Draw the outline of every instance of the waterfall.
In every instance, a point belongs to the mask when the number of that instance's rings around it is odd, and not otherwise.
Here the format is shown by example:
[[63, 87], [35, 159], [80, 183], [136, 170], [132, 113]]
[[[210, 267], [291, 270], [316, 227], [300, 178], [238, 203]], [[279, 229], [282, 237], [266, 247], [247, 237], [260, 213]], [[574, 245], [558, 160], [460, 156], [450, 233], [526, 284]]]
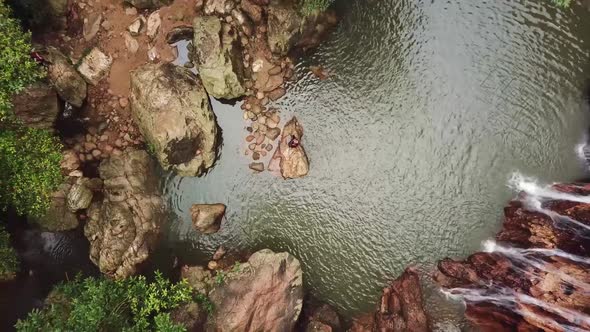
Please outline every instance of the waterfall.
[[[449, 298], [471, 304], [478, 303], [488, 303], [511, 310], [541, 327], [553, 330], [578, 332], [590, 330], [590, 316], [581, 312], [559, 305], [557, 300], [548, 302], [492, 282], [481, 283], [477, 288], [459, 288], [443, 289], [442, 292]], [[500, 244], [493, 240], [485, 240], [482, 245], [484, 252], [502, 255], [512, 262], [510, 269], [517, 274], [524, 275], [535, 284], [540, 283], [542, 288], [542, 282], [548, 280], [549, 284], [554, 283], [571, 288], [583, 296], [590, 296], [590, 284], [585, 280], [579, 280], [568, 273], [569, 269], [561, 268], [569, 261], [573, 265], [581, 265], [580, 270], [590, 267], [590, 258], [569, 253], [560, 249], [552, 248], [531, 248], [527, 249], [514, 247], [504, 244]], [[568, 201], [586, 204], [590, 204], [590, 196], [585, 196], [569, 193], [560, 192], [549, 185], [540, 185], [537, 180], [515, 172], [511, 177], [508, 184], [511, 189], [526, 194], [519, 196], [523, 208], [528, 211], [543, 214], [549, 217], [556, 227], [574, 229], [576, 236], [590, 237], [590, 226], [570, 217], [543, 207], [543, 203], [552, 200]], [[579, 154], [590, 157], [585, 145], [577, 148]], [[551, 289], [542, 291], [551, 294]], [[542, 298], [551, 300], [551, 296]]]

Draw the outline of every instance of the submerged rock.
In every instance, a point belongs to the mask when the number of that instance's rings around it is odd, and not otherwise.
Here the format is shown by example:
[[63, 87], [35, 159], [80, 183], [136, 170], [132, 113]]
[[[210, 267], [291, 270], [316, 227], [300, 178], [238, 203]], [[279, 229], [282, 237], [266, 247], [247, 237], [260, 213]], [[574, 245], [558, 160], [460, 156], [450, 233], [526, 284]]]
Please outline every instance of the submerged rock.
[[53, 47], [48, 47], [45, 57], [48, 63], [48, 77], [51, 82], [62, 99], [63, 99], [75, 107], [81, 107], [87, 95], [87, 83], [71, 64], [70, 59], [63, 55], [60, 51]]
[[191, 207], [191, 211], [192, 221], [195, 228], [200, 232], [204, 234], [212, 234], [217, 232], [221, 226], [221, 222], [224, 216], [226, 208], [224, 204], [196, 204]]
[[12, 100], [13, 110], [16, 116], [26, 125], [30, 127], [42, 129], [48, 129], [53, 130], [54, 125], [60, 111], [58, 98], [55, 90], [48, 84], [44, 82], [39, 82], [33, 84], [14, 96]]
[[238, 35], [233, 29], [231, 25], [226, 23], [222, 23], [217, 17], [209, 16], [199, 16], [193, 21], [194, 31], [194, 46], [195, 44], [194, 60], [206, 90], [211, 96], [221, 99], [233, 99], [241, 97], [245, 94], [244, 81], [244, 70], [241, 58], [241, 47], [238, 39]]
[[112, 57], [103, 53], [102, 51], [95, 47], [88, 54], [82, 58], [78, 67], [78, 71], [82, 76], [86, 82], [93, 85], [97, 85], [101, 79], [105, 77], [109, 72], [113, 61]]
[[110, 277], [120, 279], [135, 274], [139, 265], [147, 259], [157, 240], [160, 230], [160, 225], [163, 219], [164, 205], [158, 191], [158, 181], [155, 171], [155, 164], [145, 151], [127, 151], [118, 157], [114, 155], [109, 159], [104, 160], [99, 167], [100, 176], [104, 183], [104, 200], [100, 203], [93, 203], [88, 211], [89, 220], [85, 227], [84, 232], [90, 243], [90, 259], [99, 267], [100, 271]]
[[163, 168], [173, 170], [182, 176], [199, 176], [212, 167], [216, 159], [216, 152], [218, 144], [218, 127], [206, 93], [199, 78], [187, 69], [170, 64], [154, 65], [150, 64], [133, 71], [131, 75], [131, 111], [146, 141]]
[[[303, 147], [300, 143], [303, 135], [303, 129], [294, 116], [284, 127], [280, 144], [280, 163], [281, 175], [286, 179], [298, 178], [307, 175], [309, 171], [309, 162], [307, 156]], [[293, 138], [297, 139], [300, 142], [295, 146], [290, 146], [290, 143]]]
[[302, 271], [299, 261], [288, 253], [275, 253], [267, 248], [253, 254], [246, 263], [235, 266], [230, 272], [226, 273], [222, 283], [212, 290], [209, 295], [215, 309], [209, 320], [208, 325], [210, 331], [292, 331], [301, 312], [303, 298]]
[[372, 315], [368, 315], [354, 321], [350, 332], [373, 331], [417, 332], [425, 332], [430, 331], [427, 318], [423, 307], [422, 298], [422, 294], [418, 274], [411, 269], [406, 269], [403, 274], [392, 283], [389, 287], [385, 288], [376, 312]]

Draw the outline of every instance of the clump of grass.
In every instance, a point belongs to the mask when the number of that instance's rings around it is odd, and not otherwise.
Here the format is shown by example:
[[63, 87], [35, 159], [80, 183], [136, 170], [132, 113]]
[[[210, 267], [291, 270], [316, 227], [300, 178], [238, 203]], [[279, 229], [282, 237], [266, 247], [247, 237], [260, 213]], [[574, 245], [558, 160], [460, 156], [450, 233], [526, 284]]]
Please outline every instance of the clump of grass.
[[[326, 10], [331, 4], [334, 0], [302, 0], [301, 5], [301, 13], [305, 16], [309, 16], [314, 15]], [[563, 1], [570, 1], [568, 0], [560, 0]]]
[[19, 265], [15, 250], [11, 247], [9, 235], [1, 225], [0, 228], [0, 281], [9, 280], [15, 277], [16, 273], [18, 269]]
[[560, 7], [565, 8], [569, 7], [571, 3], [571, 0], [552, 0], [553, 3]]

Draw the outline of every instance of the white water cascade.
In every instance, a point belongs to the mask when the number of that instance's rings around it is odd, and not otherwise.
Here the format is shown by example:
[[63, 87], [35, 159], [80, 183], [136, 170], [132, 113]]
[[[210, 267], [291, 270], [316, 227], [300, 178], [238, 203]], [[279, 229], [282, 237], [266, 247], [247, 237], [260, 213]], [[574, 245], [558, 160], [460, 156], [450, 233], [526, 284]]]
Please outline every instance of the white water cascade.
[[[563, 307], [554, 303], [545, 302], [529, 295], [516, 292], [511, 289], [492, 283], [476, 289], [464, 288], [445, 289], [441, 291], [449, 298], [467, 303], [490, 303], [513, 311], [551, 330], [579, 332], [590, 330], [590, 316], [578, 311]], [[590, 258], [572, 254], [559, 249], [532, 248], [528, 249], [518, 248], [498, 243], [493, 240], [487, 240], [482, 243], [483, 252], [500, 254], [512, 261], [514, 270], [525, 275], [532, 280], [543, 280], [549, 273], [554, 278], [564, 284], [568, 284], [586, 296], [590, 296], [590, 284], [584, 281], [578, 280], [573, 276], [569, 275], [566, 270], [562, 270], [549, 263], [556, 260], [567, 260], [590, 268]], [[572, 218], [543, 207], [543, 203], [552, 200], [562, 200], [581, 203], [590, 204], [590, 196], [585, 196], [560, 192], [554, 189], [549, 185], [541, 185], [534, 179], [515, 172], [509, 180], [509, 187], [519, 193], [524, 191], [525, 195], [519, 196], [524, 208], [529, 211], [545, 214], [553, 221], [555, 226], [560, 228], [567, 227], [575, 232], [578, 237], [586, 238], [590, 236], [590, 226]], [[535, 307], [541, 309], [550, 315], [540, 315], [538, 311], [532, 309]], [[578, 152], [586, 155], [586, 149], [578, 147]], [[551, 317], [560, 317], [559, 322]]]

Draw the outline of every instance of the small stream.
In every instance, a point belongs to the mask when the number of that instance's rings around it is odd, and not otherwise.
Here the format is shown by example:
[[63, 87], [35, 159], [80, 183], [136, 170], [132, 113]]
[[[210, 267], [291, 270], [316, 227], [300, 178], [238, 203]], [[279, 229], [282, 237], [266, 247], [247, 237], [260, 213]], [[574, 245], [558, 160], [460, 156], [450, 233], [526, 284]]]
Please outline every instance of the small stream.
[[[590, 48], [590, 14], [584, 6], [574, 4], [571, 9], [558, 9], [548, 1], [425, 1], [351, 0], [338, 3], [342, 21], [337, 30], [316, 52], [297, 61], [298, 80], [289, 90], [289, 94], [277, 103], [283, 120], [294, 113], [306, 129], [303, 143], [311, 161], [310, 175], [302, 179], [286, 181], [268, 173], [254, 174], [248, 167], [245, 124], [239, 107], [211, 101], [224, 136], [221, 155], [213, 171], [201, 178], [183, 178], [170, 175], [163, 184], [174, 217], [166, 236], [165, 249], [184, 262], [204, 263], [221, 243], [228, 248], [251, 250], [266, 248], [290, 251], [302, 261], [306, 286], [313, 295], [336, 306], [347, 317], [372, 309], [382, 287], [402, 272], [408, 264], [417, 264], [427, 273], [437, 260], [448, 256], [461, 257], [479, 249], [482, 241], [493, 236], [501, 224], [502, 208], [515, 194], [506, 184], [516, 171], [546, 183], [575, 180], [586, 176], [585, 167], [576, 154], [576, 145], [583, 141], [590, 122], [584, 91], [590, 72], [588, 59]], [[189, 214], [190, 205], [197, 203], [225, 203], [228, 208], [221, 232], [205, 237], [193, 230]], [[457, 319], [459, 308], [446, 301], [432, 285], [427, 285], [427, 308], [439, 330], [450, 331], [463, 327]], [[309, 72], [309, 65], [321, 65], [331, 73], [329, 79], [321, 82]]]

